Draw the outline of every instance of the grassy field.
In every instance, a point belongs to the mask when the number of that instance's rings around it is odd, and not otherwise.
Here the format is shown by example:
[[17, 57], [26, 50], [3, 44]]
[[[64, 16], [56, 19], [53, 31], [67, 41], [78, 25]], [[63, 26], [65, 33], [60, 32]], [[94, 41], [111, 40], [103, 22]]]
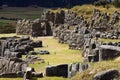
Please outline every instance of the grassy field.
[[0, 9], [0, 17], [3, 17], [12, 18], [10, 17], [15, 18], [22, 18], [25, 19], [23, 18], [30, 19], [35, 19], [40, 17], [44, 9], [45, 8], [39, 8], [41, 7], [36, 8], [28, 7], [10, 7], [6, 8]]
[[[41, 48], [36, 48], [35, 51], [40, 50], [48, 50], [50, 53], [50, 55], [39, 55], [37, 56], [43, 59], [45, 59], [45, 63], [41, 63], [38, 61], [35, 62], [29, 65], [29, 66], [34, 67], [37, 72], [43, 72], [45, 71], [45, 67], [48, 65], [48, 61], [50, 65], [64, 64], [68, 64], [78, 62], [82, 62], [83, 59], [81, 55], [81, 51], [77, 50], [71, 50], [69, 49], [67, 44], [62, 44], [58, 43], [58, 41], [52, 37], [40, 37], [36, 39], [34, 39], [35, 41], [38, 40], [42, 40], [43, 42], [43, 47]], [[69, 79], [54, 77], [47, 77], [38, 79], [36, 80], [69, 80]], [[6, 79], [8, 78], [0, 78], [0, 80], [22, 80], [22, 78], [14, 78], [8, 79], [10, 78]], [[0, 37], [14, 36], [17, 34], [0, 34]]]
[[[6, 8], [0, 9], [0, 17], [10, 18], [14, 18], [27, 19], [33, 19], [40, 18], [40, 17], [42, 13], [45, 9], [40, 7], [36, 8], [30, 7], [10, 7]], [[0, 19], [0, 25], [2, 25], [10, 23], [15, 24], [16, 22], [17, 21], [10, 20], [6, 20]]]

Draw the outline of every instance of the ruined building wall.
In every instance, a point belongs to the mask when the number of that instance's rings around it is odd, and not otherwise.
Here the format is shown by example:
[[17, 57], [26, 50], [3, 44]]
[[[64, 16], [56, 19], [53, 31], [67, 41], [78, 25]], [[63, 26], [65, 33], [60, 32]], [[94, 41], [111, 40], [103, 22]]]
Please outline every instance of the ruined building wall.
[[19, 35], [31, 35], [33, 31], [34, 32], [35, 32], [37, 36], [47, 36], [45, 35], [50, 36], [52, 35], [50, 23], [44, 20], [44, 21], [39, 19], [33, 20], [27, 20], [23, 19], [25, 20], [20, 20], [17, 22], [16, 29], [16, 33]]

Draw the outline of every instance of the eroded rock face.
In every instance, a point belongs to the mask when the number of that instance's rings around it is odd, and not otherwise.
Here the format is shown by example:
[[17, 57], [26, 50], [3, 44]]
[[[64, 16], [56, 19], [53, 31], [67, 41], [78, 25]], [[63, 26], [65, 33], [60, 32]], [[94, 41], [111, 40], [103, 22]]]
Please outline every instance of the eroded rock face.
[[119, 71], [115, 69], [111, 69], [109, 70], [103, 71], [96, 74], [94, 76], [93, 80], [115, 80], [113, 79], [118, 80], [118, 78], [120, 75]]

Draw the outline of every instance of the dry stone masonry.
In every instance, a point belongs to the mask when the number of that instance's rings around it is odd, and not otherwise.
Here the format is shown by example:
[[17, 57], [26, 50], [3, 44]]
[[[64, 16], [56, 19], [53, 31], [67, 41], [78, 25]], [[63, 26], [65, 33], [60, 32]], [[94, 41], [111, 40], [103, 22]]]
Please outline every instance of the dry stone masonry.
[[47, 36], [45, 35], [49, 36], [52, 35], [50, 23], [46, 22], [48, 21], [38, 19], [34, 20], [28, 20], [22, 19], [24, 20], [20, 20], [17, 22], [16, 29], [16, 33], [19, 35], [31, 35], [34, 31], [36, 35], [39, 36]]
[[[28, 59], [29, 54], [30, 56], [29, 52], [32, 51], [34, 51], [34, 48], [41, 47], [42, 47], [42, 41], [39, 41], [35, 42], [29, 39], [31, 38], [28, 36], [18, 37], [14, 36], [16, 37], [7, 37], [9, 38], [4, 37], [0, 38], [0, 51], [1, 49], [0, 56], [0, 77], [4, 77], [3, 78], [5, 77], [10, 78], [23, 77], [24, 75], [24, 80], [29, 80], [27, 79], [31, 80], [33, 76], [34, 77], [43, 77], [43, 73], [36, 73], [34, 69], [34, 68], [29, 67], [28, 64], [29, 64], [28, 61], [29, 60], [22, 60], [22, 55], [26, 55], [27, 58], [25, 59]], [[32, 57], [31, 59], [33, 59]]]
[[[38, 36], [53, 35], [56, 40], [57, 38], [59, 43], [63, 43], [68, 44], [70, 50], [71, 49], [80, 49], [84, 52], [81, 53], [85, 60], [83, 61], [88, 62], [96, 62], [106, 60], [113, 59], [119, 56], [120, 56], [120, 41], [118, 42], [110, 42], [106, 43], [102, 42], [99, 41], [99, 38], [110, 39], [116, 39], [120, 40], [120, 21], [119, 16], [120, 18], [120, 13], [116, 11], [111, 14], [107, 13], [101, 13], [101, 11], [97, 9], [95, 9], [93, 10], [93, 14], [87, 21], [83, 14], [78, 16], [78, 14], [77, 13], [69, 11], [70, 10], [60, 10], [59, 12], [55, 12], [49, 11], [44, 12], [40, 19], [34, 20], [35, 21], [29, 20], [24, 20], [18, 21], [17, 26], [16, 33], [19, 34], [31, 34], [32, 32], [36, 32]], [[75, 64], [71, 64], [70, 66], [67, 64], [63, 64], [55, 66], [50, 66], [46, 67], [46, 76], [70, 77], [74, 76], [77, 72], [81, 72], [85, 70], [89, 67], [88, 64], [77, 63]], [[105, 77], [110, 76], [113, 80], [115, 76], [111, 73], [114, 73], [118, 75], [118, 72], [115, 70], [110, 70], [106, 71], [101, 74], [102, 73], [94, 75], [94, 80], [104, 80], [101, 78]]]

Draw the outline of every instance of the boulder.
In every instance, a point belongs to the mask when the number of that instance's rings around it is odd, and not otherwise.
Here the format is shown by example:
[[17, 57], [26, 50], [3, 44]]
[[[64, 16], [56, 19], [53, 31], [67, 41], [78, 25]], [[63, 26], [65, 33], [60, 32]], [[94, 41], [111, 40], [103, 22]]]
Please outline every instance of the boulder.
[[106, 45], [102, 45], [98, 48], [100, 49], [99, 52], [99, 59], [100, 61], [104, 60], [113, 59], [119, 56], [120, 56], [120, 47], [116, 46]]
[[[118, 76], [119, 78], [120, 74], [118, 70], [114, 69], [110, 69], [110, 70], [103, 71], [98, 73], [94, 75], [93, 80], [115, 80], [113, 79], [117, 80], [118, 80]], [[116, 78], [117, 78], [117, 79], [116, 79]]]

